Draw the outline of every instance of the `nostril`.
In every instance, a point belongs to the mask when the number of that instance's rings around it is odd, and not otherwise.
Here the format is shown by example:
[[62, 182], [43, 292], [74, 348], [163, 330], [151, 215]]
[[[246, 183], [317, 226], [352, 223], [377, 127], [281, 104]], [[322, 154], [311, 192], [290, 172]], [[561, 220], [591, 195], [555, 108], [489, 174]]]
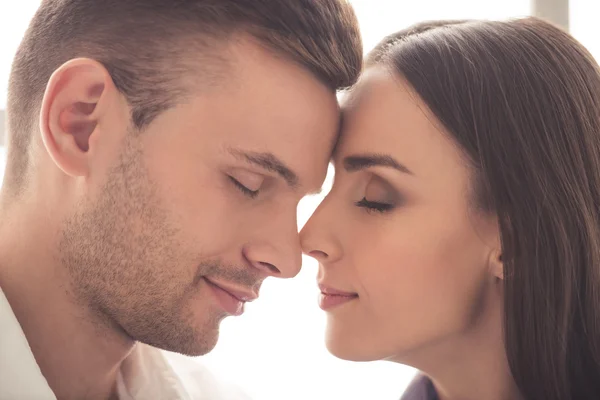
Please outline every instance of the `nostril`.
[[313, 250], [308, 253], [309, 256], [319, 260], [327, 259], [328, 258], [328, 254], [326, 252], [319, 250]]
[[281, 274], [281, 271], [276, 267], [272, 264], [265, 262], [259, 262], [260, 265], [267, 268], [272, 274]]

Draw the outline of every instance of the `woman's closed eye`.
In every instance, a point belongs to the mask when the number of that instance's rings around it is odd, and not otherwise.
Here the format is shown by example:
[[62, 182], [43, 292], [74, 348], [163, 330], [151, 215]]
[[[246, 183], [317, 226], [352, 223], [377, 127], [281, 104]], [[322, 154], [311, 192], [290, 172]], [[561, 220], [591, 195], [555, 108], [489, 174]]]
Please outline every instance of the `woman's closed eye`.
[[365, 197], [354, 204], [359, 207], [366, 209], [368, 211], [375, 211], [381, 213], [392, 210], [395, 206], [392, 204], [375, 201], [370, 201]]
[[384, 213], [393, 210], [399, 202], [399, 194], [391, 185], [381, 178], [372, 175], [364, 190], [364, 194], [363, 198], [355, 203], [356, 206], [364, 209], [368, 212], [373, 212]]

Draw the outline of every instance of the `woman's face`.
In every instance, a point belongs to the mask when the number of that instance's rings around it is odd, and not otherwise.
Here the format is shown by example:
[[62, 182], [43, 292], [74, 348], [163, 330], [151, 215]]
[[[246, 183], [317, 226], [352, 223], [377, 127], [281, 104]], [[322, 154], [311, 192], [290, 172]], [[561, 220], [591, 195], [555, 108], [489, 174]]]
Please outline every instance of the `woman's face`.
[[340, 358], [359, 361], [385, 359], [407, 361], [418, 351], [437, 348], [475, 327], [488, 313], [491, 292], [501, 271], [498, 232], [495, 218], [474, 209], [471, 199], [470, 168], [449, 135], [445, 133], [426, 106], [402, 79], [381, 67], [369, 69], [343, 105], [343, 131], [334, 158], [336, 175], [332, 190], [303, 229], [301, 236], [304, 251], [320, 261], [318, 280], [324, 292], [345, 291], [349, 296], [321, 295], [321, 305], [328, 315], [327, 344], [330, 351]]

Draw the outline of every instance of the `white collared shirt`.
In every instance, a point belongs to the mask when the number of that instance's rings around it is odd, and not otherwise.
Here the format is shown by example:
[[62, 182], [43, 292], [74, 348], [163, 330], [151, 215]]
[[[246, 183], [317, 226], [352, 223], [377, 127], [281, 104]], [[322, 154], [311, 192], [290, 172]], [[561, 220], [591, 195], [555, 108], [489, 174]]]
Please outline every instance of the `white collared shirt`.
[[[220, 381], [196, 360], [178, 354], [170, 353], [139, 343], [123, 363], [117, 378], [117, 387], [120, 400], [249, 400], [251, 399], [234, 386], [226, 384]], [[2, 290], [0, 290], [0, 400], [56, 400], [33, 355], [26, 338]]]

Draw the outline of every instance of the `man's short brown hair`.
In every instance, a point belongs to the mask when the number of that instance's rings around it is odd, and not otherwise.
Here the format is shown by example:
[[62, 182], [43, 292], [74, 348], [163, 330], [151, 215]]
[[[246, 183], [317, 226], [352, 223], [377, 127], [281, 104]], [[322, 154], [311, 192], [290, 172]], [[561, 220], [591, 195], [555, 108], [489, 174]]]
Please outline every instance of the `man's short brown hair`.
[[191, 66], [183, 60], [197, 57], [201, 62], [194, 62], [194, 71], [208, 78], [218, 76], [221, 70], [216, 64], [219, 44], [238, 33], [248, 34], [280, 55], [296, 62], [308, 69], [334, 91], [354, 85], [362, 65], [362, 47], [356, 17], [350, 5], [343, 0], [44, 0], [33, 19], [16, 55], [9, 84], [8, 109], [9, 150], [6, 183], [16, 189], [22, 185], [29, 162], [27, 151], [33, 133], [37, 131], [37, 119], [44, 91], [51, 74], [66, 61], [80, 57], [92, 58], [102, 63], [110, 73], [116, 86], [124, 95], [132, 108], [132, 123], [140, 130], [162, 112], [174, 105], [187, 88], [180, 78]]

